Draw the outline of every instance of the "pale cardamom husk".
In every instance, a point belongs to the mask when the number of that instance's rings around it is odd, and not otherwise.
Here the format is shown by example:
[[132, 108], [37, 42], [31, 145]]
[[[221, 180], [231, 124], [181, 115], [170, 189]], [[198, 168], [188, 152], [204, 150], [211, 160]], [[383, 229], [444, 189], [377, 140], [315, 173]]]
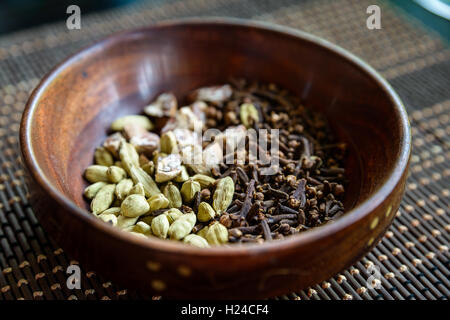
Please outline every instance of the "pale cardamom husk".
[[206, 239], [210, 245], [218, 245], [223, 244], [228, 242], [228, 232], [227, 228], [218, 222], [216, 222], [210, 226], [206, 234]]
[[195, 225], [196, 221], [196, 218], [195, 213], [191, 212], [192, 213], [186, 213], [181, 216], [170, 225], [168, 232], [168, 234], [172, 240], [180, 240], [190, 233]]
[[204, 227], [200, 230], [197, 232], [197, 235], [202, 237], [206, 239], [206, 235], [209, 229], [209, 226], [206, 226]]
[[240, 118], [242, 123], [246, 128], [250, 128], [251, 127], [253, 123], [255, 123], [259, 122], [259, 114], [256, 108], [253, 104], [249, 103], [245, 103], [240, 106]]
[[114, 164], [114, 161], [113, 157], [110, 152], [103, 147], [99, 147], [95, 150], [94, 155], [95, 163], [99, 165], [108, 166], [110, 166]]
[[135, 184], [141, 182], [144, 188], [145, 194], [148, 197], [162, 193], [161, 192], [157, 185], [150, 175], [143, 170], [142, 168], [133, 166], [130, 170], [130, 175]]
[[113, 202], [114, 198], [115, 184], [110, 184], [103, 186], [97, 193], [91, 203], [91, 211], [96, 215], [100, 214], [101, 213], [110, 207]]
[[118, 225], [117, 224], [117, 216], [111, 213], [105, 213], [105, 212], [98, 215], [98, 218], [105, 222], [106, 222], [114, 226]]
[[180, 183], [187, 181], [189, 179], [189, 175], [185, 166], [183, 164], [181, 167], [181, 171], [173, 180]]
[[202, 248], [206, 248], [210, 246], [209, 245], [207, 241], [202, 237], [194, 234], [189, 234], [183, 239], [183, 243], [184, 242], [191, 245]]
[[206, 202], [201, 202], [199, 205], [198, 210], [197, 217], [200, 222], [206, 222], [212, 219], [216, 216], [216, 213], [212, 207]]
[[94, 183], [85, 188], [84, 192], [84, 196], [88, 199], [92, 199], [102, 187], [106, 185], [108, 183], [101, 181]]
[[116, 188], [115, 193], [118, 200], [122, 201], [129, 195], [130, 191], [133, 187], [133, 181], [130, 179], [122, 179], [116, 186]]
[[149, 211], [149, 205], [146, 200], [144, 196], [136, 194], [131, 194], [124, 199], [121, 205], [121, 209], [122, 215], [126, 216], [127, 217], [138, 217], [142, 215], [143, 215]]
[[122, 131], [127, 124], [134, 124], [138, 125], [147, 130], [152, 130], [154, 126], [148, 117], [140, 115], [128, 115], [119, 118], [112, 122], [111, 126], [111, 130], [116, 131]]
[[177, 145], [177, 141], [173, 131], [169, 131], [162, 134], [162, 135], [160, 139], [160, 148], [161, 152], [168, 154], [177, 153], [178, 151]]
[[128, 228], [132, 226], [137, 222], [138, 218], [139, 217], [128, 217], [121, 215], [119, 215], [117, 219], [117, 227], [121, 228], [119, 229], [124, 229]]
[[108, 167], [100, 165], [90, 165], [85, 171], [85, 177], [89, 182], [93, 183], [101, 181], [104, 182], [110, 182], [107, 172], [108, 171]]
[[196, 174], [191, 178], [195, 181], [199, 183], [200, 183], [202, 189], [207, 188], [208, 188], [213, 184], [214, 184], [216, 180], [213, 178], [209, 176], [202, 174]]
[[179, 209], [175, 208], [172, 208], [168, 210], [163, 214], [166, 214], [168, 218], [170, 224], [171, 224], [177, 219], [183, 215], [183, 214]]
[[129, 195], [132, 194], [136, 194], [140, 195], [145, 196], [145, 191], [142, 183], [138, 182], [140, 183], [135, 184], [132, 188], [129, 193]]
[[162, 214], [160, 216], [154, 217], [151, 223], [152, 234], [160, 238], [167, 238], [167, 235], [170, 225], [167, 215]]
[[124, 141], [121, 144], [119, 153], [120, 159], [122, 163], [123, 168], [127, 171], [130, 176], [131, 176], [131, 168], [134, 167], [139, 167], [139, 156], [134, 146]]
[[151, 226], [146, 223], [142, 221], [138, 221], [140, 222], [137, 222], [133, 229], [134, 232], [141, 233], [146, 235], [150, 235], [151, 233]]
[[235, 189], [234, 187], [234, 183], [231, 177], [229, 176], [218, 180], [217, 183], [216, 189], [213, 196], [213, 207], [218, 215], [222, 214], [228, 207], [232, 202]]
[[121, 214], [121, 210], [120, 207], [111, 207], [102, 212], [102, 214], [112, 214], [116, 216], [119, 216]]
[[161, 193], [150, 197], [147, 201], [148, 202], [150, 207], [149, 212], [152, 212], [159, 209], [167, 208], [169, 205], [169, 200]]
[[197, 192], [201, 191], [201, 187], [199, 183], [191, 179], [185, 182], [184, 182], [182, 186], [180, 191], [184, 202], [188, 204], [193, 200]]
[[154, 175], [155, 170], [155, 166], [153, 161], [149, 161], [148, 163], [142, 165], [141, 168], [147, 173], [152, 176], [153, 175]]
[[182, 203], [182, 198], [181, 194], [179, 190], [175, 185], [170, 182], [163, 188], [163, 193], [165, 196], [169, 201], [169, 207], [173, 208], [177, 208], [181, 207]]
[[124, 169], [121, 168], [113, 165], [114, 166], [110, 166], [107, 171], [107, 175], [111, 183], [117, 183], [126, 178], [127, 175]]
[[155, 217], [151, 215], [145, 215], [147, 216], [142, 216], [138, 219], [140, 219], [140, 221], [142, 221], [151, 226], [152, 221]]

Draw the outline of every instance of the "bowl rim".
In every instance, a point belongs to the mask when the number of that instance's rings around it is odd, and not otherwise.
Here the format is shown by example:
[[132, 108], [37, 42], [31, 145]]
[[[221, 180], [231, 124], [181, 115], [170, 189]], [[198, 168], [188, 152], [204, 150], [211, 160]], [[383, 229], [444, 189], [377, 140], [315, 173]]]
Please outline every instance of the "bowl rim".
[[[401, 179], [408, 166], [411, 150], [411, 131], [406, 110], [400, 98], [388, 82], [374, 69], [360, 58], [335, 44], [314, 35], [288, 27], [264, 22], [235, 18], [211, 17], [192, 17], [167, 20], [146, 26], [114, 33], [90, 45], [84, 47], [68, 57], [51, 69], [42, 79], [33, 91], [26, 104], [20, 124], [20, 146], [24, 163], [35, 182], [63, 207], [67, 209], [66, 213], [95, 229], [119, 240], [147, 249], [163, 252], [207, 257], [259, 255], [278, 251], [298, 248], [331, 236], [363, 219], [376, 208], [390, 195]], [[153, 237], [146, 239], [141, 238], [104, 223], [85, 210], [79, 207], [71, 200], [52, 185], [40, 168], [33, 152], [32, 141], [30, 136], [34, 113], [38, 106], [41, 95], [62, 71], [73, 62], [109, 44], [117, 43], [131, 36], [136, 36], [151, 30], [182, 26], [185, 25], [216, 25], [249, 28], [278, 33], [300, 39], [314, 44], [337, 55], [352, 64], [372, 78], [388, 96], [398, 115], [401, 134], [400, 149], [393, 168], [384, 184], [376, 190], [364, 201], [331, 223], [288, 237], [280, 241], [266, 242], [262, 244], [234, 244], [227, 246], [219, 246], [208, 248], [199, 248], [182, 243]]]

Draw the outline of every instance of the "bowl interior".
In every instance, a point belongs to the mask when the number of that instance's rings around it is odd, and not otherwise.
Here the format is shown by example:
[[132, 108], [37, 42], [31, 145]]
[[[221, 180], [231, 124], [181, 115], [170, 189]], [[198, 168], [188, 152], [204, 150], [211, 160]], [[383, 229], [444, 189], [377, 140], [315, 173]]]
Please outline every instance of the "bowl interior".
[[121, 34], [103, 41], [83, 51], [60, 65], [47, 79], [44, 85], [38, 93], [29, 134], [33, 154], [46, 179], [57, 189], [82, 208], [88, 207], [82, 195], [86, 183], [82, 177], [84, 169], [92, 163], [94, 149], [105, 139], [107, 129], [112, 120], [121, 115], [139, 113], [145, 105], [161, 92], [171, 90], [179, 99], [191, 90], [201, 86], [226, 83], [230, 77], [240, 77], [263, 82], [274, 82], [300, 96], [306, 106], [325, 114], [340, 139], [348, 143], [350, 150], [346, 169], [349, 180], [345, 202], [347, 210], [360, 204], [385, 183], [394, 168], [402, 148], [402, 138], [401, 116], [390, 95], [372, 75], [335, 51], [310, 40], [300, 38], [291, 34], [249, 26], [214, 23], [190, 23], [186, 24], [165, 25]]

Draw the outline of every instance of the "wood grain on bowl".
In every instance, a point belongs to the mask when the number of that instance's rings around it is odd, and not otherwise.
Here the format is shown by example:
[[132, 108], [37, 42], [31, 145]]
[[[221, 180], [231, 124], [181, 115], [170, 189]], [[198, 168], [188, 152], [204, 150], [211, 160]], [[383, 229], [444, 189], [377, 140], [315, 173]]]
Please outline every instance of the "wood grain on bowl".
[[[358, 59], [339, 48], [312, 36], [288, 29], [235, 20], [193, 20], [166, 23], [114, 35], [70, 57], [50, 72], [41, 82], [28, 101], [21, 125], [21, 146], [25, 165], [29, 171], [29, 181], [33, 207], [46, 231], [73, 257], [88, 267], [128, 288], [137, 288], [153, 294], [175, 297], [204, 298], [256, 298], [273, 296], [300, 289], [327, 279], [353, 263], [375, 245], [391, 223], [403, 194], [410, 152], [410, 136], [407, 116], [399, 99], [390, 86], [373, 70]], [[339, 137], [350, 145], [350, 154], [346, 169], [349, 179], [345, 202], [348, 212], [335, 222], [278, 242], [203, 249], [158, 239], [142, 239], [108, 226], [89, 214], [82, 196], [85, 183], [82, 178], [83, 169], [91, 163], [94, 149], [105, 138], [107, 125], [120, 115], [137, 113], [159, 93], [170, 89], [180, 98], [193, 89], [201, 86], [225, 83], [231, 76], [277, 83], [302, 97], [305, 105], [325, 114]]]

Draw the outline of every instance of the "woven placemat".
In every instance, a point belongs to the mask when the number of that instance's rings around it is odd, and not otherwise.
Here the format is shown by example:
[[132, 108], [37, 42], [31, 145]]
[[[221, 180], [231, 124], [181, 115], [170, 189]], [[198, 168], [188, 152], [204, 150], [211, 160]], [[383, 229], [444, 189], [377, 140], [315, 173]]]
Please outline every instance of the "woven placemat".
[[[448, 299], [450, 290], [448, 245], [449, 241], [450, 153], [450, 48], [438, 36], [383, 2], [355, 0], [323, 1], [271, 0], [174, 0], [139, 3], [97, 14], [82, 15], [82, 30], [66, 30], [65, 21], [0, 37], [0, 300], [33, 299], [157, 299], [160, 297], [146, 297], [125, 288], [119, 288], [93, 271], [83, 269], [82, 290], [69, 290], [66, 285], [66, 269], [69, 264], [78, 264], [50, 240], [36, 219], [28, 200], [18, 145], [19, 123], [26, 99], [41, 77], [55, 64], [81, 47], [115, 31], [146, 25], [160, 20], [191, 16], [229, 16], [267, 21], [300, 29], [331, 40], [366, 60], [386, 77], [402, 98], [409, 112], [413, 138], [413, 154], [406, 194], [392, 226], [378, 245], [358, 263], [334, 277], [303, 291], [276, 298], [287, 299]], [[382, 30], [370, 30], [366, 28], [366, 7], [377, 2], [381, 6]], [[371, 285], [379, 283], [379, 289], [370, 289]], [[379, 278], [373, 270], [374, 266], [379, 268]]]

